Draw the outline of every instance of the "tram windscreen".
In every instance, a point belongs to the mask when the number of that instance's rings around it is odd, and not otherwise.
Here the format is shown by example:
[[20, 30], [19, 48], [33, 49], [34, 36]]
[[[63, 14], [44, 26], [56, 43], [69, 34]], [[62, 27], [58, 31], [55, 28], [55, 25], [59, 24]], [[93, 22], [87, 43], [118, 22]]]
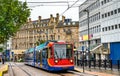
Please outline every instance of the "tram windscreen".
[[62, 59], [67, 58], [71, 58], [72, 56], [72, 45], [68, 44], [55, 44], [54, 47], [54, 57], [57, 58]]

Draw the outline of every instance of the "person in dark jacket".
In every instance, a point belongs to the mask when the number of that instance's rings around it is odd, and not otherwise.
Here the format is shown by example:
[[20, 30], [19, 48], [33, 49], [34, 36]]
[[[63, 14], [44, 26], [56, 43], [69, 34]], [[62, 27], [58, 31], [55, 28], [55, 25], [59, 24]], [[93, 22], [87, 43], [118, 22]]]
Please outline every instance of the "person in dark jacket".
[[2, 57], [2, 64], [4, 64], [5, 58], [3, 54]]

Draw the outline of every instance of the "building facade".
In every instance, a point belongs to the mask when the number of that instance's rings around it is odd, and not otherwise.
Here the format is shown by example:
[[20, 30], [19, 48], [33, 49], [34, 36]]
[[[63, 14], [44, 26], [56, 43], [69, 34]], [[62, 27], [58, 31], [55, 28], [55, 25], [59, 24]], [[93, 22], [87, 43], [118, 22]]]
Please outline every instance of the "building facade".
[[[101, 41], [103, 44], [107, 44], [105, 45], [110, 48], [110, 59], [117, 60], [119, 60], [120, 58], [120, 53], [119, 49], [120, 51], [119, 45], [120, 47], [120, 1], [118, 0], [100, 0], [101, 6], [101, 11], [100, 9], [101, 15], [101, 27], [102, 25], [101, 29], [102, 29]], [[118, 62], [113, 62], [116, 63]]]
[[60, 20], [59, 15], [60, 14], [56, 14], [56, 17], [53, 17], [53, 15], [50, 15], [50, 18], [46, 19], [42, 19], [40, 15], [38, 19], [39, 20], [32, 21], [30, 18], [27, 23], [23, 25], [20, 29], [16, 34], [16, 36], [12, 38], [12, 50], [16, 50], [22, 53], [23, 49], [25, 51], [26, 49], [31, 48], [36, 46], [36, 42], [43, 40], [45, 41], [48, 40], [62, 40], [73, 43], [77, 47], [79, 46], [78, 37], [79, 39], [78, 34], [78, 29], [79, 25], [77, 21], [73, 21], [70, 19], [65, 19], [64, 15], [63, 17], [62, 15], [62, 20]]
[[[79, 15], [80, 21], [79, 19], [80, 26], [79, 24], [80, 30], [79, 28], [80, 35], [79, 33], [80, 42], [81, 44], [85, 44], [86, 43], [88, 39], [85, 40], [84, 35], [88, 35], [87, 30], [88, 32], [88, 26], [87, 22], [88, 23], [86, 19], [89, 19], [89, 33], [90, 31], [88, 38], [89, 36], [90, 41], [90, 45], [95, 44], [99, 44], [99, 43], [103, 45], [103, 49], [104, 48], [108, 49], [106, 53], [107, 53], [110, 59], [116, 60], [120, 59], [120, 55], [117, 55], [120, 53], [119, 49], [120, 41], [120, 30], [119, 32], [120, 26], [120, 1], [118, 0], [95, 0], [91, 1], [89, 0], [85, 0], [87, 1], [83, 3], [79, 8]], [[87, 17], [85, 11], [83, 14], [83, 10], [85, 10], [86, 8], [89, 12], [89, 18]], [[101, 53], [103, 53], [107, 50], [101, 49]], [[92, 34], [92, 38], [91, 36]]]
[[[79, 8], [79, 40], [81, 45], [84, 46], [88, 47], [88, 38], [90, 41], [90, 48], [91, 48], [96, 45], [99, 45], [101, 42], [101, 31], [100, 16], [100, 4], [99, 0], [91, 0], [93, 1], [88, 0], [82, 4]], [[89, 17], [88, 15], [89, 12]], [[89, 18], [89, 23], [88, 21]], [[85, 11], [86, 10], [88, 11]]]

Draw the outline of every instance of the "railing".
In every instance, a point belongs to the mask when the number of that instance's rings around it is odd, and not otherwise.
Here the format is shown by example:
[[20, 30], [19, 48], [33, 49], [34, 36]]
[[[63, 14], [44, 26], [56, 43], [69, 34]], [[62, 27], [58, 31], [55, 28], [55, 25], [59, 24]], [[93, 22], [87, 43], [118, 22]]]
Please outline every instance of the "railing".
[[[74, 62], [78, 62], [74, 64], [77, 66], [82, 67], [83, 67], [83, 63], [86, 68], [88, 66], [90, 68], [97, 68], [102, 69], [103, 67], [106, 71], [106, 69], [112, 69], [110, 70], [117, 69], [119, 72], [120, 70], [120, 60], [105, 60], [107, 59], [103, 60], [98, 60], [92, 59], [94, 60], [86, 60], [82, 61], [84, 60], [78, 60]], [[117, 63], [115, 64], [113, 64], [113, 61]]]

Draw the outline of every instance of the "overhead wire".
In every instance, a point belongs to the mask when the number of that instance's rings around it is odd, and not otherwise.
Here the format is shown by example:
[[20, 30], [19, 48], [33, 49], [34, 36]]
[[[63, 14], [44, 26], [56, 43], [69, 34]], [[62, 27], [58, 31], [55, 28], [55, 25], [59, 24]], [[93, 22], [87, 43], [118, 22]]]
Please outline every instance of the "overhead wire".
[[79, 0], [76, 1], [70, 6], [62, 13], [59, 15], [61, 16], [67, 11], [75, 5]]
[[[26, 2], [29, 3], [68, 3], [68, 1], [51, 1], [52, 2]], [[70, 2], [76, 2], [74, 1], [69, 1]]]
[[[40, 5], [35, 5], [35, 6], [28, 6], [32, 8], [33, 7], [34, 8], [34, 7], [38, 7], [38, 6], [68, 6], [68, 9], [70, 7], [70, 4], [68, 4], [76, 1], [69, 1], [67, 0], [67, 1], [50, 1], [50, 2], [36, 2], [34, 1], [34, 2], [28, 2], [28, 1], [26, 1], [28, 4], [40, 4]], [[45, 5], [45, 4], [52, 4], [52, 5]], [[78, 6], [74, 6], [74, 7], [78, 7]], [[57, 5], [54, 5], [54, 4], [57, 4]], [[62, 4], [60, 5], [60, 4]], [[41, 3], [41, 4], [40, 3]], [[58, 5], [59, 4], [59, 5]], [[63, 4], [64, 4], [64, 5]], [[66, 4], [67, 4], [67, 5]]]

